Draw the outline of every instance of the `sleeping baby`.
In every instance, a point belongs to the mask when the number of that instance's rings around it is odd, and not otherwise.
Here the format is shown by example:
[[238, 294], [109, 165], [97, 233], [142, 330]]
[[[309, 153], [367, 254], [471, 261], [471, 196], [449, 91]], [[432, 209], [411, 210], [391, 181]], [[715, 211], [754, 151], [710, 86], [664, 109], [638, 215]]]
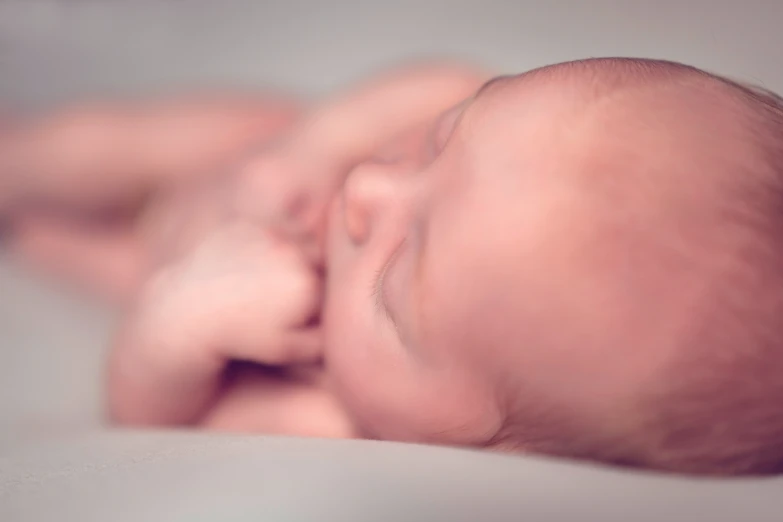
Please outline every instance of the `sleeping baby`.
[[[123, 267], [105, 278], [126, 290], [125, 314], [109, 364], [109, 409], [116, 422], [147, 425], [197, 425], [214, 429], [331, 437], [357, 437], [487, 448], [507, 452], [536, 453], [686, 473], [729, 474], [775, 473], [783, 469], [783, 250], [777, 231], [783, 222], [783, 103], [777, 96], [684, 65], [643, 59], [590, 59], [488, 80], [481, 72], [453, 65], [414, 66], [381, 76], [325, 104], [285, 117], [260, 147], [249, 138], [233, 152], [241, 165], [227, 174], [201, 178], [145, 199], [146, 210], [134, 223], [134, 247], [99, 246]], [[63, 219], [40, 215], [47, 199], [5, 183], [10, 232], [7, 247], [28, 259], [62, 265]]]

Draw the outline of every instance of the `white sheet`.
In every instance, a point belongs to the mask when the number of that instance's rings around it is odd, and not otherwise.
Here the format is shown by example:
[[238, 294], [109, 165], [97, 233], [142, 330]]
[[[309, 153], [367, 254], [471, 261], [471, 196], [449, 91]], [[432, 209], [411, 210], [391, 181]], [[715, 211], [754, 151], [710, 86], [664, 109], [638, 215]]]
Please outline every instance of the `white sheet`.
[[569, 465], [530, 458], [510, 458], [482, 453], [373, 442], [325, 441], [254, 437], [222, 437], [176, 434], [101, 433], [61, 434], [21, 444], [0, 459], [0, 521], [154, 522], [305, 521], [365, 522], [458, 521], [613, 522], [725, 521], [780, 522], [780, 495], [783, 479], [733, 482], [694, 481], [607, 471], [593, 467]]

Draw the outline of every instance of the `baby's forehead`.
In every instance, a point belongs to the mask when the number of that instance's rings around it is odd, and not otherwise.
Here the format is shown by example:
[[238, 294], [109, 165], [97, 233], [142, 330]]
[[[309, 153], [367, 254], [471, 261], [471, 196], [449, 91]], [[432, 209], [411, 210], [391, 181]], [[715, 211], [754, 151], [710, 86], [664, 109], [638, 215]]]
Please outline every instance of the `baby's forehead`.
[[[730, 94], [719, 86], [709, 95], [711, 76], [689, 67], [656, 62], [590, 60], [582, 63], [548, 67], [517, 76], [497, 78], [481, 90], [462, 123], [462, 139], [453, 140], [464, 152], [453, 157], [470, 161], [446, 161], [441, 165], [448, 178], [460, 179], [460, 190], [443, 192], [453, 199], [439, 208], [450, 209], [432, 230], [445, 249], [485, 253], [475, 262], [493, 265], [486, 273], [499, 274], [508, 269], [501, 283], [514, 275], [522, 258], [526, 263], [541, 262], [540, 271], [551, 270], [550, 262], [539, 247], [522, 251], [531, 245], [551, 245], [551, 259], [557, 259], [579, 247], [578, 241], [593, 238], [604, 248], [623, 249], [620, 239], [636, 220], [646, 220], [641, 226], [668, 231], [681, 216], [712, 212], [734, 197], [732, 173], [753, 163], [757, 155], [748, 133], [737, 125]], [[455, 215], [470, 216], [461, 227], [451, 227]], [[486, 231], [503, 230], [502, 237]]]
[[548, 142], [549, 148], [539, 147], [542, 151], [557, 154], [567, 153], [567, 147], [578, 146], [598, 155], [602, 150], [617, 153], [636, 147], [639, 154], [649, 151], [650, 161], [655, 161], [655, 152], [664, 151], [669, 156], [690, 155], [725, 138], [723, 145], [742, 146], [750, 151], [753, 145], [741, 123], [748, 113], [739, 88], [728, 81], [691, 67], [670, 62], [630, 59], [593, 59], [539, 68], [519, 75], [498, 77], [487, 83], [477, 94], [464, 116], [465, 145], [496, 150], [500, 154], [518, 155], [525, 141]]
[[[519, 213], [518, 197], [563, 182], [586, 194], [597, 194], [596, 187], [615, 199], [637, 194], [641, 203], [662, 204], [656, 197], [671, 196], [691, 203], [712, 200], [721, 186], [723, 194], [732, 194], [726, 188], [738, 181], [733, 173], [756, 163], [761, 155], [759, 141], [752, 136], [749, 110], [738, 87], [725, 80], [688, 66], [660, 61], [628, 59], [596, 59], [544, 67], [520, 75], [495, 78], [485, 85], [467, 108], [444, 155], [454, 157], [440, 164], [447, 177], [462, 181], [465, 197], [478, 221], [485, 221], [483, 214]], [[617, 208], [618, 200], [606, 208]]]

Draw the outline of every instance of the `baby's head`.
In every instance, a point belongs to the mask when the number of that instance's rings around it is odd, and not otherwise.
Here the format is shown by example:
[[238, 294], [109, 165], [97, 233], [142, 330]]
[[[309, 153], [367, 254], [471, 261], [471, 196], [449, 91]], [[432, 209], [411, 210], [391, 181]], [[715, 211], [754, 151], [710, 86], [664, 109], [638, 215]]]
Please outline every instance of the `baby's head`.
[[679, 64], [644, 60], [608, 59], [567, 63], [495, 80], [431, 125], [402, 138], [385, 158], [356, 167], [334, 205], [330, 229], [328, 299], [326, 307], [327, 361], [336, 388], [367, 435], [388, 439], [466, 445], [534, 452], [697, 473], [765, 473], [783, 470], [783, 201], [783, 109], [775, 97]]

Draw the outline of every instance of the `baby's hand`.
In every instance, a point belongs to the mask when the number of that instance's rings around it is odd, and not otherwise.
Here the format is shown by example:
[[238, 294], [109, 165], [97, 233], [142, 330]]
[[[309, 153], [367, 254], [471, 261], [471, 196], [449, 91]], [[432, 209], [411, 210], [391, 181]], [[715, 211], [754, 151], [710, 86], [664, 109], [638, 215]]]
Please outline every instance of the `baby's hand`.
[[295, 123], [276, 144], [274, 148], [262, 152], [245, 164], [239, 174], [246, 185], [242, 206], [248, 214], [253, 214], [288, 240], [296, 243], [314, 265], [322, 265], [326, 215], [329, 204], [354, 166], [370, 158], [401, 133], [430, 120], [470, 96], [489, 76], [485, 73], [472, 67], [450, 63], [420, 63], [392, 69], [368, 80], [320, 105]]
[[271, 366], [316, 363], [321, 355], [320, 337], [316, 325], [321, 298], [319, 278], [293, 244], [282, 241], [251, 217], [237, 212], [235, 201], [243, 186], [222, 178], [218, 183], [178, 193], [160, 203], [158, 210], [150, 213], [146, 228], [156, 262], [122, 328], [110, 367], [110, 409], [116, 420], [136, 424], [178, 424], [198, 422], [214, 404], [223, 383], [224, 373], [230, 361], [245, 361]]

